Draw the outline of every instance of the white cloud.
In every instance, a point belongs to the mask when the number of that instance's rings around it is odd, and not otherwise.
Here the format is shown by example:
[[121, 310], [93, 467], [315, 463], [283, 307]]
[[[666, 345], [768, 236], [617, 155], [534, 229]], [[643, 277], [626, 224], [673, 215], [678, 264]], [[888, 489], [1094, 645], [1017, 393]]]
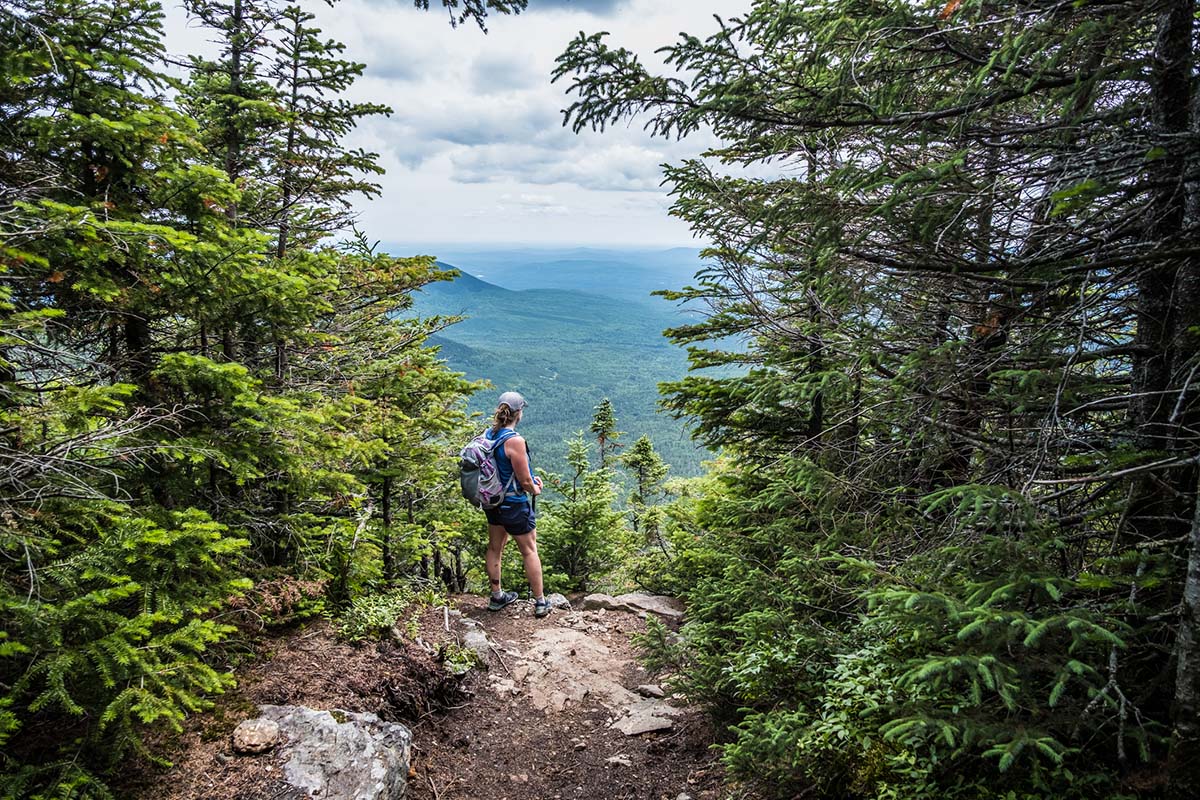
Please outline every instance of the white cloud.
[[[564, 93], [567, 82], [549, 83], [556, 57], [579, 31], [610, 30], [612, 43], [638, 52], [649, 65], [662, 63], [653, 50], [674, 41], [679, 31], [705, 35], [715, 29], [714, 12], [728, 17], [747, 9], [751, 0], [531, 0], [527, 14], [490, 18], [486, 35], [470, 24], [452, 31], [444, 14], [413, 10], [411, 0], [344, 0], [331, 9], [321, 0], [302, 0], [326, 35], [347, 44], [345, 57], [368, 64], [365, 75], [347, 94], [347, 99], [386, 103], [394, 109], [392, 117], [369, 119], [351, 136], [350, 145], [381, 153], [383, 196], [361, 206], [361, 224], [370, 236], [392, 240], [690, 244], [690, 231], [666, 213], [669, 202], [661, 185], [661, 164], [697, 155], [714, 142], [706, 135], [679, 142], [650, 139], [637, 121], [599, 134], [586, 132], [577, 136], [562, 127], [561, 109], [571, 101]], [[174, 53], [195, 52], [209, 36], [185, 25], [181, 8], [168, 8], [169, 48]]]
[[568, 184], [595, 191], [660, 191], [662, 154], [649, 148], [626, 144], [594, 146], [577, 145], [565, 151], [529, 145], [497, 145], [470, 148], [451, 155], [452, 179], [464, 183], [485, 183], [506, 180], [518, 180], [537, 185]]

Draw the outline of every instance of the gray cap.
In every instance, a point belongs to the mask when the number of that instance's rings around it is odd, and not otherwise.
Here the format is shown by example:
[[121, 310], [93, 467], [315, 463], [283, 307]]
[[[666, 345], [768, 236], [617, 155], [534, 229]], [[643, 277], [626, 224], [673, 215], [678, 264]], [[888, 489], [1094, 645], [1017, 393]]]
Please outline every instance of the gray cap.
[[498, 405], [506, 405], [511, 409], [515, 411], [521, 411], [527, 404], [525, 398], [520, 394], [514, 391], [510, 391], [502, 394], [499, 398]]

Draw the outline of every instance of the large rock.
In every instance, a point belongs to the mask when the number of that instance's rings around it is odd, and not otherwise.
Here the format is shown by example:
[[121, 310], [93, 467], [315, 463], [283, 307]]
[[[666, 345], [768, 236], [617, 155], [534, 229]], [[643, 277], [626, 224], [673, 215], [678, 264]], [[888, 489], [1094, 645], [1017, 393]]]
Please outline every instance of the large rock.
[[604, 610], [630, 612], [644, 612], [653, 613], [674, 620], [682, 618], [684, 611], [683, 603], [678, 599], [668, 596], [639, 593], [628, 593], [614, 597], [601, 593], [592, 593], [582, 599], [580, 606], [582, 610]]
[[662, 595], [653, 595], [641, 593], [628, 593], [612, 598], [615, 603], [628, 609], [653, 613], [671, 619], [681, 619], [684, 614], [684, 604], [676, 598]]
[[288, 743], [281, 748], [284, 778], [291, 786], [307, 793], [309, 797], [326, 799], [341, 798], [360, 800], [399, 800], [404, 796], [408, 774], [412, 734], [405, 725], [383, 722], [375, 714], [315, 710], [297, 706], [268, 706], [261, 706], [262, 718], [277, 723]]
[[616, 599], [609, 595], [601, 593], [592, 593], [584, 597], [580, 603], [581, 610], [603, 610], [626, 611], [631, 610], [628, 606], [618, 603]]
[[681, 710], [672, 706], [663, 700], [645, 699], [629, 704], [624, 710], [624, 715], [612, 723], [610, 727], [628, 736], [671, 729], [674, 723], [672, 718], [681, 714]]
[[463, 618], [462, 622], [464, 630], [461, 636], [462, 646], [474, 652], [478, 659], [480, 664], [484, 665], [488, 663], [489, 654], [493, 646], [489, 638], [478, 621], [470, 618]]
[[581, 704], [586, 697], [610, 708], [619, 709], [638, 700], [637, 696], [621, 685], [620, 676], [630, 662], [616, 654], [599, 639], [572, 628], [555, 626], [537, 629], [530, 638], [530, 645], [514, 669], [514, 677], [527, 687], [531, 706], [547, 713], [562, 712], [568, 703]]

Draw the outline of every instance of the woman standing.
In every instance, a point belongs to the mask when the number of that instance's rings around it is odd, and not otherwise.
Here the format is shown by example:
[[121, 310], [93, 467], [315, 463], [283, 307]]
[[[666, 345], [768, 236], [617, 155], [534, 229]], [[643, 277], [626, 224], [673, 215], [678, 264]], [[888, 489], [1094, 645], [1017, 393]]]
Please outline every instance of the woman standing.
[[510, 391], [500, 395], [493, 425], [486, 433], [488, 439], [501, 442], [493, 451], [497, 464], [500, 480], [508, 489], [503, 502], [496, 508], [486, 510], [489, 538], [486, 560], [486, 569], [490, 580], [491, 594], [488, 610], [498, 611], [517, 599], [517, 591], [503, 591], [501, 587], [501, 557], [510, 536], [515, 540], [522, 557], [527, 578], [535, 599], [534, 614], [538, 617], [545, 617], [551, 609], [544, 596], [542, 569], [537, 549], [535, 519], [532, 498], [541, 493], [541, 480], [533, 475], [527, 443], [515, 430], [523, 415], [527, 403], [520, 393]]

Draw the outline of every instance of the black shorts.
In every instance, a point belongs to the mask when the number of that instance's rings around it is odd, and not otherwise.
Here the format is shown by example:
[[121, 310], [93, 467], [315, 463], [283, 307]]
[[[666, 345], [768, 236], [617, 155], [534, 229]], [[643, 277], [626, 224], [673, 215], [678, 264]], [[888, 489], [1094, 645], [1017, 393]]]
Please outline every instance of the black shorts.
[[484, 509], [489, 525], [502, 525], [509, 535], [525, 535], [535, 530], [536, 514], [527, 500], [514, 502], [508, 501], [493, 509]]

